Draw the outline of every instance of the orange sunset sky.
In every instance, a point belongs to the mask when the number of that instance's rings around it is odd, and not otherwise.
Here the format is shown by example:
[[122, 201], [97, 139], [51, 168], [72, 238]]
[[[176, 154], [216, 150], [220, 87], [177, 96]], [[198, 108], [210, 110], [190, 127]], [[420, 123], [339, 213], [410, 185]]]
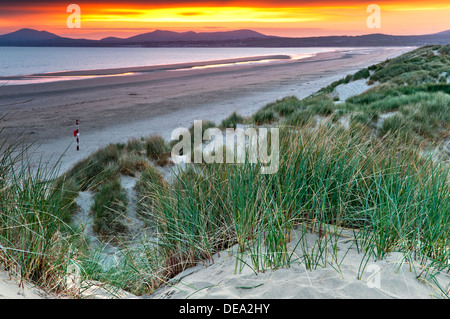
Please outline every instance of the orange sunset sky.
[[[64, 37], [98, 39], [109, 36], [126, 37], [158, 29], [182, 32], [189, 30], [207, 32], [241, 29], [250, 29], [270, 35], [299, 37], [306, 36], [337, 35], [356, 35], [374, 33], [399, 34], [425, 34], [450, 30], [450, 0], [445, 0], [359, 1], [353, 0], [337, 1], [321, 0], [305, 1], [299, 0], [233, 1], [189, 1], [185, 0], [153, 1], [114, 0], [110, 1], [101, 0], [97, 1], [76, 0], [68, 1], [50, 1], [15, 0], [0, 2], [0, 35], [23, 28], [30, 28], [49, 31]], [[79, 5], [81, 9], [81, 29], [68, 29], [66, 22], [69, 15], [66, 11], [67, 6], [72, 3]], [[366, 20], [369, 15], [367, 6], [373, 3], [381, 7], [381, 29], [371, 29], [367, 27]]]

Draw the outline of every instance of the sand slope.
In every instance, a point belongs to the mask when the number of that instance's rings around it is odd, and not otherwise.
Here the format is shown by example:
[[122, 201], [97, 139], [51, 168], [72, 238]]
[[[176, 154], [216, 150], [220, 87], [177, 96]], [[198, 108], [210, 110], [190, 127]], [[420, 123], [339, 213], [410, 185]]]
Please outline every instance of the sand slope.
[[[297, 247], [293, 260], [289, 268], [273, 270], [269, 270], [264, 273], [255, 273], [250, 266], [245, 266], [240, 273], [234, 274], [236, 262], [235, 253], [236, 247], [215, 255], [212, 264], [201, 263], [194, 267], [185, 271], [170, 281], [169, 285], [159, 288], [150, 298], [160, 299], [173, 298], [220, 298], [227, 299], [231, 298], [260, 299], [321, 299], [325, 298], [378, 299], [394, 298], [405, 299], [425, 299], [442, 298], [436, 283], [428, 277], [415, 278], [421, 273], [422, 269], [417, 262], [410, 263], [406, 261], [402, 253], [393, 253], [385, 259], [377, 261], [372, 259], [368, 261], [360, 280], [358, 276], [363, 255], [358, 252], [355, 246], [347, 242], [348, 238], [340, 238], [339, 243], [339, 249], [337, 262], [331, 259], [331, 250], [326, 264], [322, 261], [320, 266], [312, 270], [307, 270], [301, 259], [304, 254], [303, 248]], [[449, 288], [450, 280], [450, 274], [440, 274], [437, 278], [439, 284], [443, 287]], [[312, 248], [318, 238], [315, 234], [307, 234], [308, 244]], [[290, 245], [295, 246], [295, 238]], [[251, 263], [247, 257], [246, 262]], [[348, 250], [347, 256], [343, 257]]]
[[39, 299], [50, 298], [50, 296], [34, 286], [26, 282], [20, 283], [20, 280], [4, 271], [0, 269], [0, 299]]

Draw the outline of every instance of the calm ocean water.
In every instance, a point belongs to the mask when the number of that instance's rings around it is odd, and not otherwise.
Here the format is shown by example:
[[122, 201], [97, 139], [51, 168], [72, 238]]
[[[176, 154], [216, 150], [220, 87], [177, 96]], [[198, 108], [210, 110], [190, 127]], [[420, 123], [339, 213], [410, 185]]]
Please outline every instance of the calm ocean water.
[[48, 48], [0, 47], [0, 76], [24, 75], [62, 71], [81, 70], [157, 65], [178, 63], [216, 60], [266, 55], [289, 55], [295, 58], [307, 54], [331, 51], [335, 48]]

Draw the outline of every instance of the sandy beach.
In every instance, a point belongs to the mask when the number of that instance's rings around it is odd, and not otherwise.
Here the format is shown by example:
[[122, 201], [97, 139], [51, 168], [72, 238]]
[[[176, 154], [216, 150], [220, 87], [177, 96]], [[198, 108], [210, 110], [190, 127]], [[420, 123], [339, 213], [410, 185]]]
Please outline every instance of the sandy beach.
[[[157, 134], [169, 140], [171, 131], [178, 127], [190, 127], [194, 120], [206, 119], [218, 122], [235, 111], [247, 117], [266, 104], [280, 98], [291, 95], [303, 98], [315, 92], [328, 84], [360, 69], [399, 55], [413, 49], [412, 48], [373, 48], [341, 49], [298, 60], [290, 60], [283, 56], [273, 56], [162, 66], [54, 73], [41, 75], [37, 77], [66, 77], [83, 76], [82, 80], [70, 80], [24, 85], [5, 85], [0, 88], [0, 116], [5, 116], [2, 124], [5, 133], [22, 135], [28, 143], [33, 143], [32, 162], [41, 161], [53, 166], [60, 158], [61, 172], [65, 171], [78, 161], [86, 157], [97, 149], [110, 143], [125, 142], [131, 138]], [[73, 133], [77, 118], [80, 123], [80, 152], [76, 151]], [[11, 81], [13, 78], [2, 78], [0, 82]]]

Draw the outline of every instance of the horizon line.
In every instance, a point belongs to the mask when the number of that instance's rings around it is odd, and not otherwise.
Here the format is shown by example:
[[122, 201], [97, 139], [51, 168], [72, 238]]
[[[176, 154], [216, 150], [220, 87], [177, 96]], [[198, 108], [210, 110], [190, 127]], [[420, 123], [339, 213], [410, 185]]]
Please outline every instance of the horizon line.
[[360, 36], [373, 35], [404, 36], [419, 36], [432, 35], [442, 33], [450, 30], [450, 29], [439, 31], [433, 33], [415, 34], [392, 34], [379, 32], [369, 33], [365, 33], [357, 35], [342, 34], [324, 35], [301, 36], [297, 37], [287, 36], [279, 36], [267, 34], [251, 29], [246, 28], [240, 29], [235, 29], [223, 31], [197, 31], [193, 30], [181, 31], [175, 31], [168, 29], [161, 29], [149, 28], [147, 33], [143, 29], [143, 32], [134, 34], [124, 38], [112, 35], [104, 37], [99, 39], [81, 38], [74, 38], [67, 36], [61, 36], [54, 32], [48, 31], [44, 29], [40, 30], [29, 27], [23, 27], [25, 28], [20, 28], [14, 31], [8, 32], [0, 35], [3, 36], [24, 30], [28, 30], [40, 32], [45, 32], [53, 34], [59, 37], [77, 40], [86, 40], [97, 41], [109, 38], [126, 39], [136, 36], [153, 32], [158, 31], [178, 33], [179, 34], [192, 32], [197, 34], [220, 33], [224, 33], [238, 31], [250, 31], [258, 33], [264, 36], [278, 38], [290, 38], [294, 39], [311, 38], [321, 38], [337, 36], [356, 37]]

